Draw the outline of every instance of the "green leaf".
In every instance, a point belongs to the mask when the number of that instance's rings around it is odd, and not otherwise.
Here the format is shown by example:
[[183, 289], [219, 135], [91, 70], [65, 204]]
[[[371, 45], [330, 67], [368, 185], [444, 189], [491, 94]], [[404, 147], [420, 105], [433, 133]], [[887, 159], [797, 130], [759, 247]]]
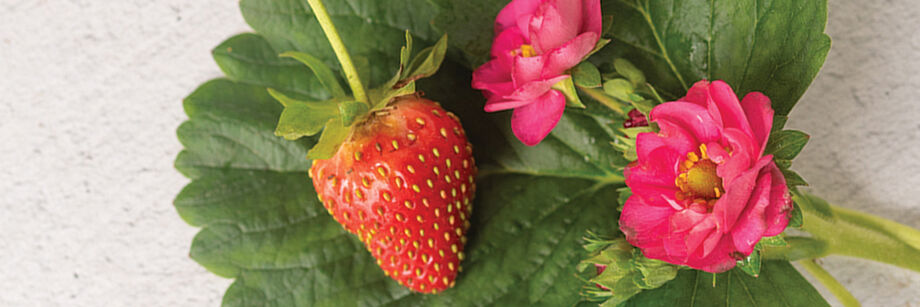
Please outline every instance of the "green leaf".
[[335, 99], [343, 99], [347, 97], [337, 78], [331, 69], [318, 59], [306, 53], [293, 51], [289, 51], [281, 54], [278, 56], [283, 57], [292, 58], [306, 65], [323, 85], [331, 94]]
[[[212, 54], [215, 60], [228, 79], [268, 87], [270, 85], [277, 90], [281, 91], [290, 96], [300, 100], [312, 100], [317, 101], [329, 99], [330, 95], [314, 74], [297, 61], [286, 58], [280, 58], [277, 51], [261, 36], [255, 34], [247, 33], [232, 37], [213, 49]], [[257, 62], [261, 65], [251, 65]]]
[[621, 58], [619, 58], [614, 60], [613, 64], [615, 68], [616, 72], [623, 76], [627, 79], [632, 83], [634, 87], [638, 87], [645, 84], [646, 80], [644, 74], [630, 62]]
[[271, 96], [277, 100], [285, 107], [278, 121], [278, 125], [275, 131], [275, 135], [281, 136], [289, 140], [295, 140], [304, 136], [308, 136], [313, 135], [320, 131], [328, 120], [339, 115], [339, 111], [335, 102], [331, 101], [316, 102], [312, 101], [300, 101], [289, 97], [276, 90], [270, 88], [268, 91]]
[[345, 101], [338, 104], [340, 115], [341, 113], [341, 119], [344, 126], [351, 126], [358, 117], [367, 113], [369, 109], [367, 104], [355, 101]]
[[760, 273], [762, 263], [761, 259], [760, 250], [756, 250], [744, 259], [737, 262], [737, 269], [749, 275], [754, 277], [758, 277]]
[[488, 61], [492, 43], [495, 18], [500, 10], [509, 2], [507, 1], [483, 0], [453, 1], [449, 0], [431, 0], [440, 8], [440, 12], [432, 21], [435, 28], [451, 36], [450, 45], [462, 51], [462, 60], [467, 68], [475, 68]]
[[[681, 270], [675, 279], [660, 288], [641, 292], [627, 302], [625, 306], [830, 306], [806, 279], [802, 277], [787, 261], [765, 261], [762, 266], [759, 277], [755, 278], [736, 269], [716, 275], [696, 270]], [[711, 281], [714, 277], [716, 282], [714, 288]]]
[[[237, 279], [224, 297], [224, 305], [285, 305], [336, 306], [393, 304], [404, 305], [566, 305], [578, 301], [582, 283], [576, 276], [575, 265], [585, 256], [578, 239], [589, 229], [615, 229], [617, 189], [624, 187], [620, 171], [627, 161], [608, 152], [620, 122], [617, 114], [596, 103], [586, 104], [586, 109], [567, 111], [553, 132], [539, 145], [531, 148], [518, 142], [509, 126], [509, 113], [488, 114], [482, 111], [483, 97], [469, 88], [470, 71], [446, 62], [439, 75], [419, 81], [427, 95], [461, 117], [476, 151], [480, 174], [464, 268], [455, 287], [436, 296], [413, 294], [385, 276], [357, 238], [344, 232], [319, 204], [306, 173], [311, 161], [304, 158], [317, 136], [287, 142], [271, 133], [283, 109], [263, 88], [278, 86], [269, 72], [246, 83], [215, 81], [218, 86], [208, 84], [188, 98], [186, 105], [190, 119], [179, 131], [186, 148], [175, 164], [194, 180], [176, 199], [176, 208], [189, 223], [204, 228], [193, 242], [192, 257], [214, 273]], [[211, 128], [198, 123], [205, 123], [241, 136], [228, 139], [218, 136], [203, 138]], [[328, 122], [324, 138], [329, 132], [338, 117]], [[273, 67], [247, 67], [251, 70], [271, 71]], [[503, 259], [517, 259], [511, 264]]]
[[447, 51], [447, 35], [443, 35], [436, 44], [421, 51], [410, 64], [400, 83], [406, 83], [434, 75], [440, 67], [443, 61]]
[[[371, 62], [367, 67], [369, 76], [365, 86], [372, 87], [381, 84], [393, 76], [399, 66], [399, 57], [396, 53], [405, 43], [405, 31], [409, 30], [415, 37], [426, 44], [433, 42], [442, 35], [432, 27], [432, 18], [439, 13], [439, 7], [427, 0], [374, 1], [362, 0], [360, 1], [323, 1], [349, 52], [355, 61], [359, 58], [363, 57]], [[284, 51], [297, 51], [309, 54], [321, 60], [334, 70], [339, 71], [339, 64], [315, 17], [306, 2], [301, 0], [240, 0], [240, 6], [243, 16], [247, 23], [268, 41], [274, 49]]]
[[830, 46], [830, 39], [824, 32], [827, 21], [827, 0], [804, 1], [660, 0], [604, 0], [601, 5], [605, 15], [615, 15], [614, 27], [608, 36], [613, 38], [613, 43], [592, 58], [593, 61], [605, 62], [618, 58], [626, 58], [644, 72], [649, 82], [655, 85], [663, 95], [670, 99], [680, 98], [693, 83], [703, 79], [727, 81], [740, 97], [752, 91], [760, 91], [770, 97], [777, 115], [786, 115], [806, 90], [823, 64]]
[[577, 93], [577, 89], [575, 88], [575, 84], [571, 77], [570, 77], [558, 82], [552, 86], [552, 88], [559, 91], [565, 96], [566, 100], [566, 106], [571, 107], [584, 109], [585, 107]]
[[787, 227], [801, 228], [803, 224], [803, 217], [801, 209], [797, 203], [793, 202], [793, 209], [790, 213], [790, 219]]
[[623, 102], [629, 102], [633, 99], [629, 96], [634, 93], [635, 89], [631, 82], [625, 79], [617, 78], [606, 81], [603, 86], [605, 92], [609, 95]]
[[[623, 188], [622, 169], [628, 161], [610, 150], [622, 124], [621, 115], [593, 101], [585, 101], [585, 109], [568, 109], [551, 134], [538, 146], [528, 147], [516, 140], [508, 122], [512, 112], [484, 114], [482, 94], [470, 89], [470, 71], [446, 60], [438, 75], [417, 82], [425, 93], [461, 118], [475, 150], [480, 172], [464, 269], [454, 288], [437, 295], [415, 295], [383, 275], [361, 243], [335, 223], [320, 205], [305, 171], [311, 166], [306, 152], [318, 141], [316, 135], [288, 142], [272, 134], [283, 109], [264, 89], [272, 87], [297, 100], [324, 100], [330, 97], [318, 79], [293, 60], [277, 58], [277, 54], [289, 51], [306, 52], [338, 71], [335, 58], [309, 8], [300, 0], [241, 0], [244, 18], [261, 36], [249, 34], [224, 44], [250, 44], [253, 48], [239, 47], [228, 53], [214, 53], [229, 80], [209, 81], [186, 99], [185, 106], [189, 120], [179, 128], [179, 138], [185, 148], [176, 159], [176, 168], [193, 180], [174, 201], [183, 219], [202, 230], [192, 243], [192, 257], [210, 271], [236, 280], [224, 296], [224, 306], [338, 306], [383, 305], [430, 306], [501, 305], [505, 306], [570, 305], [578, 301], [582, 283], [575, 271], [576, 264], [585, 257], [578, 238], [589, 229], [616, 231], [618, 189]], [[461, 1], [429, 0], [372, 1], [360, 0], [325, 2], [355, 62], [366, 67], [368, 85], [385, 84], [400, 66], [398, 49], [404, 45], [406, 28], [420, 41], [430, 44], [442, 34], [434, 28], [446, 29], [451, 38], [448, 58], [465, 58], [467, 68], [488, 57], [493, 17], [506, 2], [486, 0]]]
[[585, 61], [576, 66], [572, 70], [572, 77], [576, 85], [580, 87], [593, 88], [600, 87], [602, 84], [601, 76], [599, 71], [595, 65], [589, 62]]
[[798, 155], [807, 143], [809, 139], [809, 135], [803, 132], [795, 130], [784, 130], [772, 133], [765, 150], [765, 154], [773, 154], [776, 159], [792, 160], [794, 158]]
[[786, 180], [786, 184], [789, 186], [806, 186], [809, 184], [799, 174], [791, 170], [784, 168], [780, 169]]
[[342, 118], [333, 118], [328, 120], [325, 124], [323, 132], [317, 143], [307, 154], [307, 158], [312, 159], [330, 159], [349, 135], [349, 129], [343, 123]]

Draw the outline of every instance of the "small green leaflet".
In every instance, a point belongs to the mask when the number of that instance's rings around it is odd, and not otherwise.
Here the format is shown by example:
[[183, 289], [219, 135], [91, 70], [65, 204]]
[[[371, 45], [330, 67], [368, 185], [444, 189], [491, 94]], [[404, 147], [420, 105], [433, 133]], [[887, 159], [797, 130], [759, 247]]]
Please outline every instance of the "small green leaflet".
[[269, 94], [281, 103], [285, 108], [281, 115], [276, 129], [275, 134], [289, 140], [295, 140], [304, 136], [308, 136], [313, 135], [319, 132], [327, 121], [339, 115], [339, 110], [334, 101], [325, 101], [319, 102], [295, 100], [274, 89], [268, 89]]

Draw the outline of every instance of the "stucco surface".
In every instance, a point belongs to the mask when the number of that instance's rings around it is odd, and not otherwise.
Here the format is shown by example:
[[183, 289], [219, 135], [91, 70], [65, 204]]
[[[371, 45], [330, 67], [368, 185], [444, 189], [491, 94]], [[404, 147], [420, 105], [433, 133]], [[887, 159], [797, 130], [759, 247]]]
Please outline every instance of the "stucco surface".
[[[229, 36], [248, 30], [233, 0], [119, 0], [0, 0], [0, 290], [0, 306], [217, 306], [230, 280], [213, 276], [187, 257], [190, 242], [197, 230], [183, 223], [172, 207], [172, 199], [188, 181], [172, 169], [172, 161], [181, 148], [174, 129], [185, 119], [180, 100], [202, 82], [221, 74], [210, 57], [210, 49]], [[813, 138], [794, 166], [811, 184], [810, 190], [838, 205], [872, 213], [920, 228], [920, 121], [920, 60], [920, 8], [914, 0], [868, 1], [832, 0], [828, 32], [835, 41], [824, 69], [792, 115], [788, 126], [809, 132]], [[920, 306], [920, 274], [881, 264], [841, 257], [828, 257], [821, 262], [867, 306]]]

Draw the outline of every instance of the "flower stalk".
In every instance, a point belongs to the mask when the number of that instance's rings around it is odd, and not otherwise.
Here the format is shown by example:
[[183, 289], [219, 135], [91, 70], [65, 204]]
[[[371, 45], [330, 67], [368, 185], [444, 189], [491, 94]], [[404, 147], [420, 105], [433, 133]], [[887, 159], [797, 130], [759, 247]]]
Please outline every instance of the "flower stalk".
[[796, 236], [786, 237], [790, 246], [766, 249], [763, 255], [768, 258], [794, 260], [819, 258], [833, 254], [862, 258], [885, 263], [920, 272], [920, 235], [920, 231], [887, 219], [831, 205], [819, 198], [809, 194], [802, 194], [794, 197], [803, 214], [803, 230], [812, 235], [811, 237]]
[[857, 307], [861, 306], [858, 300], [841, 284], [832, 276], [812, 259], [808, 259], [799, 261], [799, 264], [813, 276], [817, 279], [846, 307]]
[[340, 63], [355, 99], [359, 102], [366, 104], [370, 107], [370, 101], [361, 82], [359, 75], [341, 38], [338, 33], [322, 1], [323, 0], [307, 0], [333, 49], [336, 56]]

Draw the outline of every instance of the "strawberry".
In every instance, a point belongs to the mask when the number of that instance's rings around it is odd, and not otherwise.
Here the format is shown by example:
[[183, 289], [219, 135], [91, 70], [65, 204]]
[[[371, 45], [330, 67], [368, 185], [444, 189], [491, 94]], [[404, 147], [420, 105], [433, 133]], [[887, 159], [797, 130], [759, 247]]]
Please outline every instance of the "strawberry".
[[433, 101], [412, 94], [395, 99], [384, 108], [371, 112], [363, 122], [356, 123], [350, 135], [330, 159], [314, 161], [309, 173], [320, 200], [331, 215], [348, 231], [358, 236], [386, 274], [408, 288], [421, 293], [435, 293], [452, 287], [464, 256], [463, 252], [475, 188], [474, 181], [477, 171], [472, 154], [472, 148], [456, 116], [446, 111]]

